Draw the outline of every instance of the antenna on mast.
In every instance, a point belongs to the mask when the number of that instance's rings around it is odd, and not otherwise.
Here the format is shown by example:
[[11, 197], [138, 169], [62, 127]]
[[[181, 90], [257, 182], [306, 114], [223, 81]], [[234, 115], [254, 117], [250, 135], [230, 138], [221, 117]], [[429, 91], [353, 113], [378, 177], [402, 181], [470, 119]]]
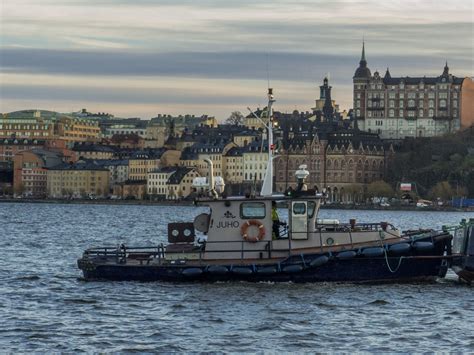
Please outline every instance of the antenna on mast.
[[266, 64], [267, 80], [267, 89], [270, 89], [269, 72], [269, 67], [268, 56], [268, 52], [266, 52]]
[[271, 196], [273, 192], [273, 160], [274, 156], [273, 151], [275, 147], [273, 143], [273, 113], [272, 106], [275, 101], [272, 88], [268, 88], [268, 97], [267, 116], [265, 121], [260, 117], [258, 117], [248, 106], [248, 109], [252, 115], [256, 118], [261, 121], [264, 126], [268, 131], [268, 158], [266, 170], [264, 180], [262, 186], [260, 196]]

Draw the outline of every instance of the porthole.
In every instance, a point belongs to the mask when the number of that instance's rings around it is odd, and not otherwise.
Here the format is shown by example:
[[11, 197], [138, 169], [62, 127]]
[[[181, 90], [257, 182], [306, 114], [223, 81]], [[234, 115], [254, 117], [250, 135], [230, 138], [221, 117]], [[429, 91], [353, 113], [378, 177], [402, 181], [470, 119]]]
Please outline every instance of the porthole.
[[326, 244], [330, 246], [334, 244], [334, 239], [332, 238], [327, 238], [326, 243]]

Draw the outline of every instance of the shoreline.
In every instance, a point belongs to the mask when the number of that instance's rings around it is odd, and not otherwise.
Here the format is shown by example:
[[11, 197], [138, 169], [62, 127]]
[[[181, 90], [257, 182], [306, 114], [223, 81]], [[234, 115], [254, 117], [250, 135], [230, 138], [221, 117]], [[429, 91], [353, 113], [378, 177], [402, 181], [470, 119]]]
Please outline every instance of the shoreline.
[[[63, 199], [28, 199], [0, 198], [0, 203], [25, 203], [48, 204], [80, 204], [103, 205], [138, 205], [161, 206], [194, 206], [194, 201], [189, 201], [164, 200], [160, 201], [140, 200], [113, 200], [107, 199], [87, 200], [75, 199], [71, 200]], [[322, 204], [320, 209], [332, 209], [355, 210], [371, 210], [394, 211], [415, 211], [438, 212], [474, 212], [474, 209], [470, 208], [457, 208], [449, 206], [441, 207], [429, 207], [403, 206], [399, 205], [395, 206], [385, 207], [374, 205], [336, 204]]]

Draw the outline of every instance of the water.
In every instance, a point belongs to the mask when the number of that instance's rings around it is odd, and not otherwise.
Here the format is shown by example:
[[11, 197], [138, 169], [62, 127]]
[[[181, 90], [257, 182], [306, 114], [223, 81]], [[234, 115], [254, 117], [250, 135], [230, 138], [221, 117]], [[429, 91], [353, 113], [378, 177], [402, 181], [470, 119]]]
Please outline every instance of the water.
[[[398, 351], [474, 351], [474, 288], [457, 283], [454, 273], [434, 284], [394, 285], [230, 283], [204, 284], [185, 284], [118, 282], [83, 282], [75, 261], [85, 248], [104, 244], [115, 245], [120, 242], [137, 245], [155, 244], [164, 240], [167, 222], [185, 220], [203, 209], [183, 207], [96, 205], [0, 204], [1, 237], [0, 278], [0, 349], [5, 352], [94, 351], [227, 351], [262, 351], [266, 352], [313, 351]], [[322, 210], [321, 218], [338, 218], [343, 222], [354, 216], [361, 222], [377, 222], [387, 220], [405, 229], [420, 227], [440, 227], [444, 224], [456, 224], [464, 217], [474, 217], [472, 213]]]

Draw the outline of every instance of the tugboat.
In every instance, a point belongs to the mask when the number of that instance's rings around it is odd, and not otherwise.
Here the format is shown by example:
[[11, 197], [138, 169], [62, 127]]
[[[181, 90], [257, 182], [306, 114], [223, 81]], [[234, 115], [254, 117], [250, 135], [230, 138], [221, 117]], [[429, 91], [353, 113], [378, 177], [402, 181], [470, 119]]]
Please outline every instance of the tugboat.
[[[452, 270], [458, 275], [460, 280], [472, 284], [474, 281], [474, 217], [468, 221], [462, 219], [460, 226], [454, 228], [454, 234], [452, 250], [453, 256], [451, 263]], [[443, 228], [446, 230], [449, 228]]]
[[[322, 220], [317, 218], [320, 206], [324, 196], [308, 189], [304, 180], [310, 175], [303, 164], [296, 173], [298, 188], [290, 195], [273, 195], [273, 166], [272, 105], [275, 101], [269, 88], [266, 128], [269, 154], [265, 178], [259, 196], [233, 197], [220, 196], [214, 183], [212, 161], [207, 161], [209, 168], [209, 197], [195, 201], [199, 205], [209, 206], [209, 212], [198, 215], [193, 222], [168, 224], [168, 245], [161, 244], [151, 247], [135, 247], [121, 246], [93, 248], [86, 250], [78, 261], [78, 266], [86, 279], [190, 282], [194, 281], [209, 282], [243, 280], [253, 282], [265, 281], [276, 282], [319, 282], [323, 281], [358, 282], [412, 282], [433, 280], [446, 274], [452, 237], [447, 231], [419, 230], [402, 233], [388, 222], [359, 224], [354, 219], [343, 225], [336, 220]], [[288, 211], [288, 224], [277, 220], [275, 206], [277, 202], [286, 204]], [[208, 238], [204, 241], [195, 242], [198, 232]]]

